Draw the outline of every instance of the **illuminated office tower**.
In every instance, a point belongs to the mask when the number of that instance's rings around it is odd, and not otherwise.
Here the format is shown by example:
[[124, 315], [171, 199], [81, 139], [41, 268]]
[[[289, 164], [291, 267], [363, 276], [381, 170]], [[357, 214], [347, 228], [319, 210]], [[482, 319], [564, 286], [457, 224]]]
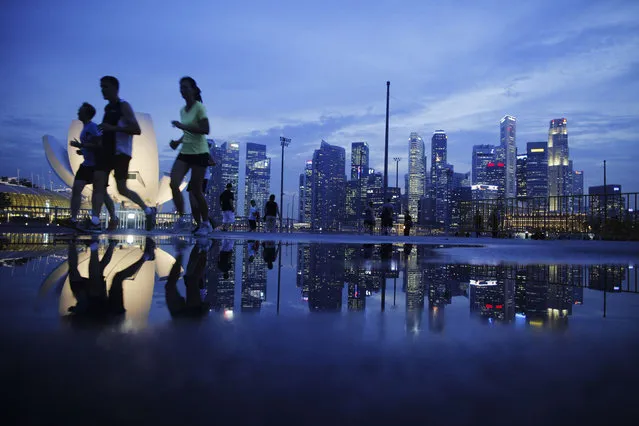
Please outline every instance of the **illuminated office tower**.
[[[572, 179], [569, 161], [569, 154], [567, 124], [566, 118], [560, 118], [551, 120], [549, 129], [548, 142], [548, 185], [550, 197], [558, 197], [569, 195], [572, 189], [571, 184]], [[556, 210], [560, 208], [560, 200], [556, 198], [550, 199], [550, 210]]]
[[506, 198], [515, 198], [517, 194], [516, 167], [516, 158], [517, 154], [516, 139], [516, 118], [507, 114], [500, 121], [500, 144], [504, 157], [503, 161], [505, 164], [505, 189], [504, 194]]
[[407, 193], [408, 193], [408, 209], [410, 214], [414, 219], [418, 219], [418, 213], [420, 200], [424, 197], [426, 168], [425, 149], [423, 140], [418, 133], [414, 132], [410, 134], [409, 143], [409, 156], [408, 173], [409, 175]]

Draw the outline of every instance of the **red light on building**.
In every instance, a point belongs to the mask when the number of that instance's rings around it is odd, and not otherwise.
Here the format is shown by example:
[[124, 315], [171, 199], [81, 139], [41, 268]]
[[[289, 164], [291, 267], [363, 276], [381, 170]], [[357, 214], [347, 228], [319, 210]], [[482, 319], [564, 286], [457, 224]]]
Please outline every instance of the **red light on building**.
[[487, 304], [485, 305], [486, 309], [493, 309], [493, 305], [491, 304]]
[[505, 167], [505, 164], [502, 162], [498, 162], [497, 165], [497, 167]]
[[497, 306], [496, 304], [496, 309], [503, 309], [503, 305], [502, 304], [498, 304]]
[[487, 167], [495, 167], [495, 163], [493, 162], [489, 162], [487, 165]]

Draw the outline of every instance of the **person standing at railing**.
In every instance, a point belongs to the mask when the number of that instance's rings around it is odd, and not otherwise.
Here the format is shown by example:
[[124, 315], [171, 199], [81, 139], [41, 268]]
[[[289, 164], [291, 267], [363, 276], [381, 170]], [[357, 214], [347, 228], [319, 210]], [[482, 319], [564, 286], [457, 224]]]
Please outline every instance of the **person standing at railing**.
[[391, 199], [389, 198], [386, 203], [382, 205], [381, 214], [380, 213], [381, 219], [381, 223], [382, 231], [383, 235], [390, 235], [391, 230], [393, 226], [393, 218], [394, 212], [393, 206], [391, 203]]
[[404, 218], [404, 236], [408, 236], [410, 235], [410, 231], [413, 225], [413, 223], [412, 216], [410, 215], [408, 210], [406, 210]]
[[208, 214], [208, 205], [204, 196], [203, 185], [207, 168], [214, 164], [211, 159], [209, 147], [205, 135], [209, 134], [210, 129], [206, 109], [202, 102], [201, 91], [192, 77], [183, 77], [180, 81], [180, 92], [186, 104], [180, 111], [180, 121], [172, 121], [173, 126], [183, 131], [183, 136], [170, 142], [171, 149], [176, 149], [179, 145], [183, 145], [171, 171], [171, 181], [170, 185], [175, 206], [180, 217], [176, 223], [176, 230], [180, 231], [190, 226], [184, 218], [184, 200], [181, 192], [180, 186], [186, 175], [191, 170], [191, 194], [197, 204], [192, 207], [192, 214], [200, 226], [194, 235], [199, 236], [207, 236], [213, 231]]
[[276, 221], [281, 215], [278, 205], [275, 200], [275, 195], [271, 194], [268, 201], [265, 204], [264, 211], [264, 215], [265, 225], [267, 232], [274, 232], [276, 227]]
[[225, 190], [220, 195], [220, 204], [223, 217], [223, 222], [222, 227], [223, 231], [232, 230], [233, 225], [235, 221], [234, 208], [234, 194], [232, 191], [232, 184], [228, 183]]
[[[91, 104], [84, 102], [77, 111], [78, 118], [83, 124], [83, 128], [80, 134], [80, 142], [76, 139], [70, 142], [70, 146], [78, 148], [78, 154], [83, 156], [84, 160], [75, 174], [72, 190], [72, 196], [70, 202], [71, 217], [68, 224], [72, 229], [77, 229], [78, 225], [78, 220], [77, 218], [81, 202], [82, 192], [85, 186], [93, 184], [96, 161], [96, 153], [100, 147], [100, 141], [101, 133], [97, 126], [92, 120], [97, 112]], [[114, 203], [111, 197], [105, 192], [104, 199], [104, 203], [109, 214], [108, 231], [117, 229], [119, 221], [116, 215]]]
[[248, 220], [249, 224], [249, 232], [255, 232], [257, 228], [257, 223], [259, 220], [259, 210], [257, 209], [255, 200], [251, 200], [250, 203], [250, 207]]
[[368, 206], [365, 208], [364, 213], [364, 223], [365, 229], [370, 233], [368, 234], [373, 235], [375, 224], [375, 216], [373, 210], [373, 203], [369, 202]]

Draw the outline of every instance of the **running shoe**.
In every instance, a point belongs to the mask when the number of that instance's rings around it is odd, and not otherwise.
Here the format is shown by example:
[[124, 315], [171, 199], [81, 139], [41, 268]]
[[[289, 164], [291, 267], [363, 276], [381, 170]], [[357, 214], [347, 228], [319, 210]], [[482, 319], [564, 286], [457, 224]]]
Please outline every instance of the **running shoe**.
[[107, 231], [116, 231], [119, 225], [119, 219], [117, 218], [113, 218], [109, 220], [108, 224]]
[[200, 225], [199, 229], [195, 232], [195, 236], [198, 237], [207, 237], [209, 234], [213, 232], [212, 228], [210, 224], [210, 223], [205, 222]]
[[84, 228], [80, 230], [90, 233], [101, 233], [102, 231], [101, 224], [94, 224], [89, 218], [86, 223]]
[[187, 230], [189, 229], [191, 225], [189, 221], [183, 216], [180, 216], [176, 221], [173, 228], [173, 232], [176, 233], [181, 233], [188, 232]]

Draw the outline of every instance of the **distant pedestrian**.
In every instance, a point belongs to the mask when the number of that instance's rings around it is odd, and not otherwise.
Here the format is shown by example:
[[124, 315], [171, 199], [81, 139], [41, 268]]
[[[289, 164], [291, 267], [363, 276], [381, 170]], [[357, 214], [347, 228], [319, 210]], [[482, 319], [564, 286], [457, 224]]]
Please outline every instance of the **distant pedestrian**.
[[408, 210], [406, 210], [404, 218], [404, 236], [408, 236], [410, 235], [410, 231], [413, 225], [413, 221], [411, 216]]
[[222, 228], [225, 231], [232, 230], [233, 225], [235, 220], [234, 209], [234, 194], [232, 191], [232, 184], [228, 183], [225, 190], [220, 196], [220, 203], [223, 217], [223, 221]]
[[375, 223], [375, 217], [373, 209], [373, 203], [369, 202], [368, 206], [365, 208], [364, 213], [364, 224], [365, 230], [366, 230], [372, 235], [374, 231]]
[[277, 217], [281, 218], [281, 214], [278, 205], [275, 201], [275, 195], [271, 194], [268, 201], [266, 203], [264, 209], [264, 215], [265, 225], [267, 232], [274, 232], [276, 228], [276, 221]]
[[131, 105], [119, 97], [119, 81], [114, 76], [103, 76], [100, 81], [101, 90], [104, 98], [109, 103], [105, 106], [103, 121], [98, 127], [102, 133], [100, 155], [96, 157], [96, 166], [94, 174], [92, 205], [92, 218], [87, 230], [91, 232], [101, 232], [99, 215], [105, 199], [109, 174], [113, 170], [119, 194], [135, 203], [144, 211], [146, 218], [146, 230], [150, 232], [155, 226], [157, 209], [146, 205], [140, 195], [128, 188], [127, 183], [129, 176], [129, 166], [132, 156], [132, 140], [134, 135], [141, 135], [141, 130]]
[[483, 223], [483, 219], [481, 214], [480, 213], [477, 209], [474, 218], [474, 225], [476, 238], [478, 238], [480, 235]]
[[267, 265], [267, 269], [273, 269], [273, 265], [277, 258], [279, 250], [274, 241], [265, 241], [263, 244], [263, 259]]
[[259, 216], [260, 214], [258, 209], [257, 209], [255, 200], [251, 200], [250, 203], [250, 207], [248, 220], [249, 224], [249, 231], [251, 232], [255, 232], [257, 228], [257, 223], [259, 220]]
[[180, 121], [172, 121], [173, 126], [183, 131], [183, 136], [170, 142], [171, 149], [176, 149], [179, 145], [183, 145], [171, 171], [171, 189], [175, 206], [180, 217], [176, 223], [176, 229], [179, 231], [190, 226], [184, 218], [184, 200], [179, 187], [190, 169], [191, 173], [190, 182], [191, 186], [190, 197], [194, 199], [195, 203], [191, 210], [197, 224], [201, 224], [194, 235], [199, 236], [205, 236], [212, 232], [212, 228], [208, 218], [208, 207], [204, 194], [205, 188], [203, 187], [206, 171], [209, 165], [210, 149], [205, 136], [209, 133], [210, 129], [206, 110], [202, 102], [201, 91], [192, 77], [183, 77], [180, 81], [180, 92], [186, 104], [180, 111]]
[[[80, 142], [76, 139], [70, 142], [70, 146], [78, 148], [78, 154], [83, 156], [84, 160], [75, 174], [72, 190], [72, 195], [70, 203], [71, 214], [70, 225], [73, 228], [77, 228], [77, 217], [81, 203], [82, 192], [85, 186], [93, 184], [96, 161], [96, 154], [99, 154], [101, 143], [100, 141], [101, 133], [97, 126], [92, 120], [96, 113], [95, 109], [91, 104], [84, 102], [77, 112], [78, 118], [83, 124], [83, 128], [80, 134]], [[111, 197], [105, 191], [104, 198], [104, 203], [109, 214], [109, 221], [107, 230], [111, 231], [117, 229], [119, 221], [116, 215], [114, 203]]]
[[386, 202], [382, 205], [381, 214], [380, 213], [381, 219], [381, 223], [382, 231], [383, 235], [389, 235], [393, 226], [393, 221], [394, 211], [393, 206], [389, 197]]

